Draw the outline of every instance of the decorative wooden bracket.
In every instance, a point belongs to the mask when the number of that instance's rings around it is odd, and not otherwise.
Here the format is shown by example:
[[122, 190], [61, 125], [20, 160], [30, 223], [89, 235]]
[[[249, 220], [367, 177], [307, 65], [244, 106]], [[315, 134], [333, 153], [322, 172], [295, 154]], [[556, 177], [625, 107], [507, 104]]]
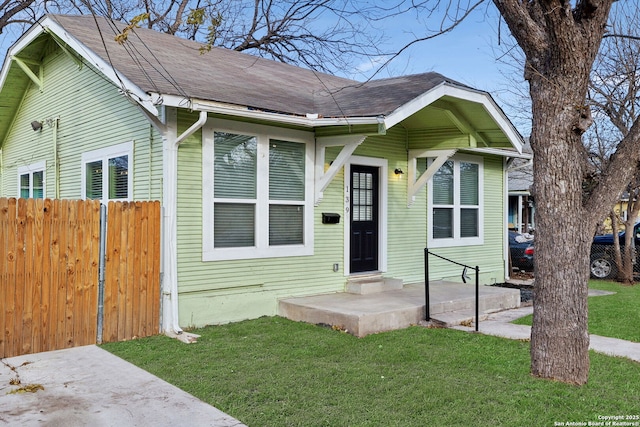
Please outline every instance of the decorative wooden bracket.
[[[41, 92], [43, 89], [43, 82], [42, 69], [41, 64], [37, 62], [19, 58], [15, 56], [11, 56], [10, 59], [18, 65], [23, 71], [38, 87]], [[38, 67], [38, 75], [35, 74], [30, 68], [28, 64], [34, 65]]]
[[[367, 135], [340, 135], [342, 136], [320, 137], [316, 139], [315, 172], [315, 194], [314, 205], [318, 206], [323, 197], [323, 193], [339, 171], [345, 164], [359, 145], [366, 139]], [[334, 146], [343, 146], [341, 151], [325, 172], [325, 148]]]
[[[448, 159], [456, 153], [457, 149], [451, 149], [447, 150], [409, 150], [408, 169], [407, 207], [411, 207], [415, 201], [415, 198], [418, 192], [425, 186], [428, 181]], [[435, 160], [429, 165], [424, 173], [419, 177], [417, 177], [417, 158], [435, 158]]]
[[82, 60], [78, 55], [68, 48], [67, 44], [58, 36], [47, 28], [44, 29], [47, 33], [56, 43], [67, 56], [75, 62], [78, 67], [78, 69], [82, 69], [83, 64]]
[[442, 101], [439, 103], [446, 108], [444, 112], [460, 132], [469, 136], [469, 147], [477, 147], [479, 142], [483, 146], [488, 146], [488, 143], [485, 139], [464, 117], [464, 116], [452, 102]]

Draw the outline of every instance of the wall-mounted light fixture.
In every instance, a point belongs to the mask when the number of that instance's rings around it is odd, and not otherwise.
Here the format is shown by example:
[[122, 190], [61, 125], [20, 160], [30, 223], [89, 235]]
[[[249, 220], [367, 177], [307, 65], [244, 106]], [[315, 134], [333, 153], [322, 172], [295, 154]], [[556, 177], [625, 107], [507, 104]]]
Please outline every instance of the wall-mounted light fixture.
[[42, 129], [43, 125], [42, 122], [38, 121], [33, 121], [31, 122], [31, 126], [33, 130], [33, 131], [37, 131]]
[[404, 174], [403, 170], [399, 168], [396, 168], [394, 171], [394, 172], [396, 175], [400, 175]]

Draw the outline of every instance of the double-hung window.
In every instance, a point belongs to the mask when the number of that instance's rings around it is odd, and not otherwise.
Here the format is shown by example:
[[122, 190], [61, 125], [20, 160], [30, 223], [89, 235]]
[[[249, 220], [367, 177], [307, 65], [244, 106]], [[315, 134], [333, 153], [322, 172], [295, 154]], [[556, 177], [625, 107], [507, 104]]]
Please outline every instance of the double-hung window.
[[428, 242], [430, 247], [439, 247], [483, 244], [483, 165], [482, 158], [470, 156], [456, 156], [446, 161], [433, 176], [429, 184], [429, 219]]
[[105, 202], [111, 200], [130, 200], [132, 196], [132, 172], [133, 143], [129, 142], [89, 152], [82, 154], [82, 199], [99, 199]]
[[305, 255], [311, 255], [313, 250], [312, 197], [312, 137], [309, 133], [222, 120], [210, 120], [203, 129], [203, 260], [240, 259]]
[[19, 197], [24, 198], [45, 198], [45, 176], [46, 162], [42, 161], [26, 166], [18, 167], [18, 187]]

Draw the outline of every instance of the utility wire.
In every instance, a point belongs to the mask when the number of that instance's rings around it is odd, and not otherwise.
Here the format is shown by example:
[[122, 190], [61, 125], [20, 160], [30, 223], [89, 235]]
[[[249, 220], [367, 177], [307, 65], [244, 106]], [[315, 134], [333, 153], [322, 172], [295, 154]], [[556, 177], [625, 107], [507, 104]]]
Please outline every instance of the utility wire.
[[[161, 76], [166, 81], [177, 90], [179, 94], [188, 99], [188, 96], [178, 82], [164, 66], [133, 27], [131, 33], [135, 35], [137, 39], [147, 50], [158, 65], [155, 65], [145, 57], [133, 42], [129, 43], [125, 41], [122, 46], [141, 72], [157, 93], [160, 93], [158, 86], [147, 70], [143, 63], [144, 62]], [[105, 20], [112, 29], [115, 35], [120, 34], [121, 30], [117, 27], [123, 23], [114, 20], [108, 13], [108, 11], [98, 6], [103, 10], [99, 10]]]

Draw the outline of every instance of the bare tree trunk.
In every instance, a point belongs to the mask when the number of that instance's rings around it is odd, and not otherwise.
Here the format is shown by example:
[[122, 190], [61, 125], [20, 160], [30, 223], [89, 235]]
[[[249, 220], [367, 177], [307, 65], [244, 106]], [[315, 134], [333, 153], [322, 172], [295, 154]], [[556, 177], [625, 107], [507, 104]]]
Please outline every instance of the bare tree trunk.
[[[526, 57], [524, 77], [529, 83], [533, 117], [531, 143], [535, 159], [533, 192], [536, 202], [536, 239], [534, 313], [531, 340], [531, 371], [533, 375], [575, 384], [587, 383], [589, 370], [589, 338], [587, 326], [587, 306], [590, 248], [597, 222], [602, 221], [613, 202], [612, 193], [622, 185], [606, 175], [588, 192], [583, 192], [583, 184], [587, 177], [587, 155], [581, 137], [592, 121], [586, 98], [590, 71], [602, 39], [613, 0], [592, 0], [571, 2], [504, 0], [493, 0]], [[610, 164], [621, 169], [622, 182], [631, 177], [627, 165], [618, 160]], [[634, 152], [633, 135], [617, 149], [625, 154]], [[637, 153], [625, 162], [636, 161]]]
[[596, 224], [588, 221], [589, 215], [584, 215], [581, 183], [583, 179], [582, 163], [576, 160], [584, 156], [580, 135], [566, 125], [576, 118], [574, 105], [584, 99], [578, 95], [567, 103], [567, 96], [576, 91], [569, 89], [570, 81], [559, 82], [567, 84], [564, 88], [550, 84], [545, 79], [531, 78], [530, 83], [533, 96], [534, 119], [531, 143], [534, 153], [534, 194], [536, 198], [536, 286], [534, 294], [534, 315], [531, 339], [531, 367], [533, 375], [575, 384], [585, 384], [588, 378], [589, 366], [587, 320], [588, 307], [587, 303], [590, 247]]

